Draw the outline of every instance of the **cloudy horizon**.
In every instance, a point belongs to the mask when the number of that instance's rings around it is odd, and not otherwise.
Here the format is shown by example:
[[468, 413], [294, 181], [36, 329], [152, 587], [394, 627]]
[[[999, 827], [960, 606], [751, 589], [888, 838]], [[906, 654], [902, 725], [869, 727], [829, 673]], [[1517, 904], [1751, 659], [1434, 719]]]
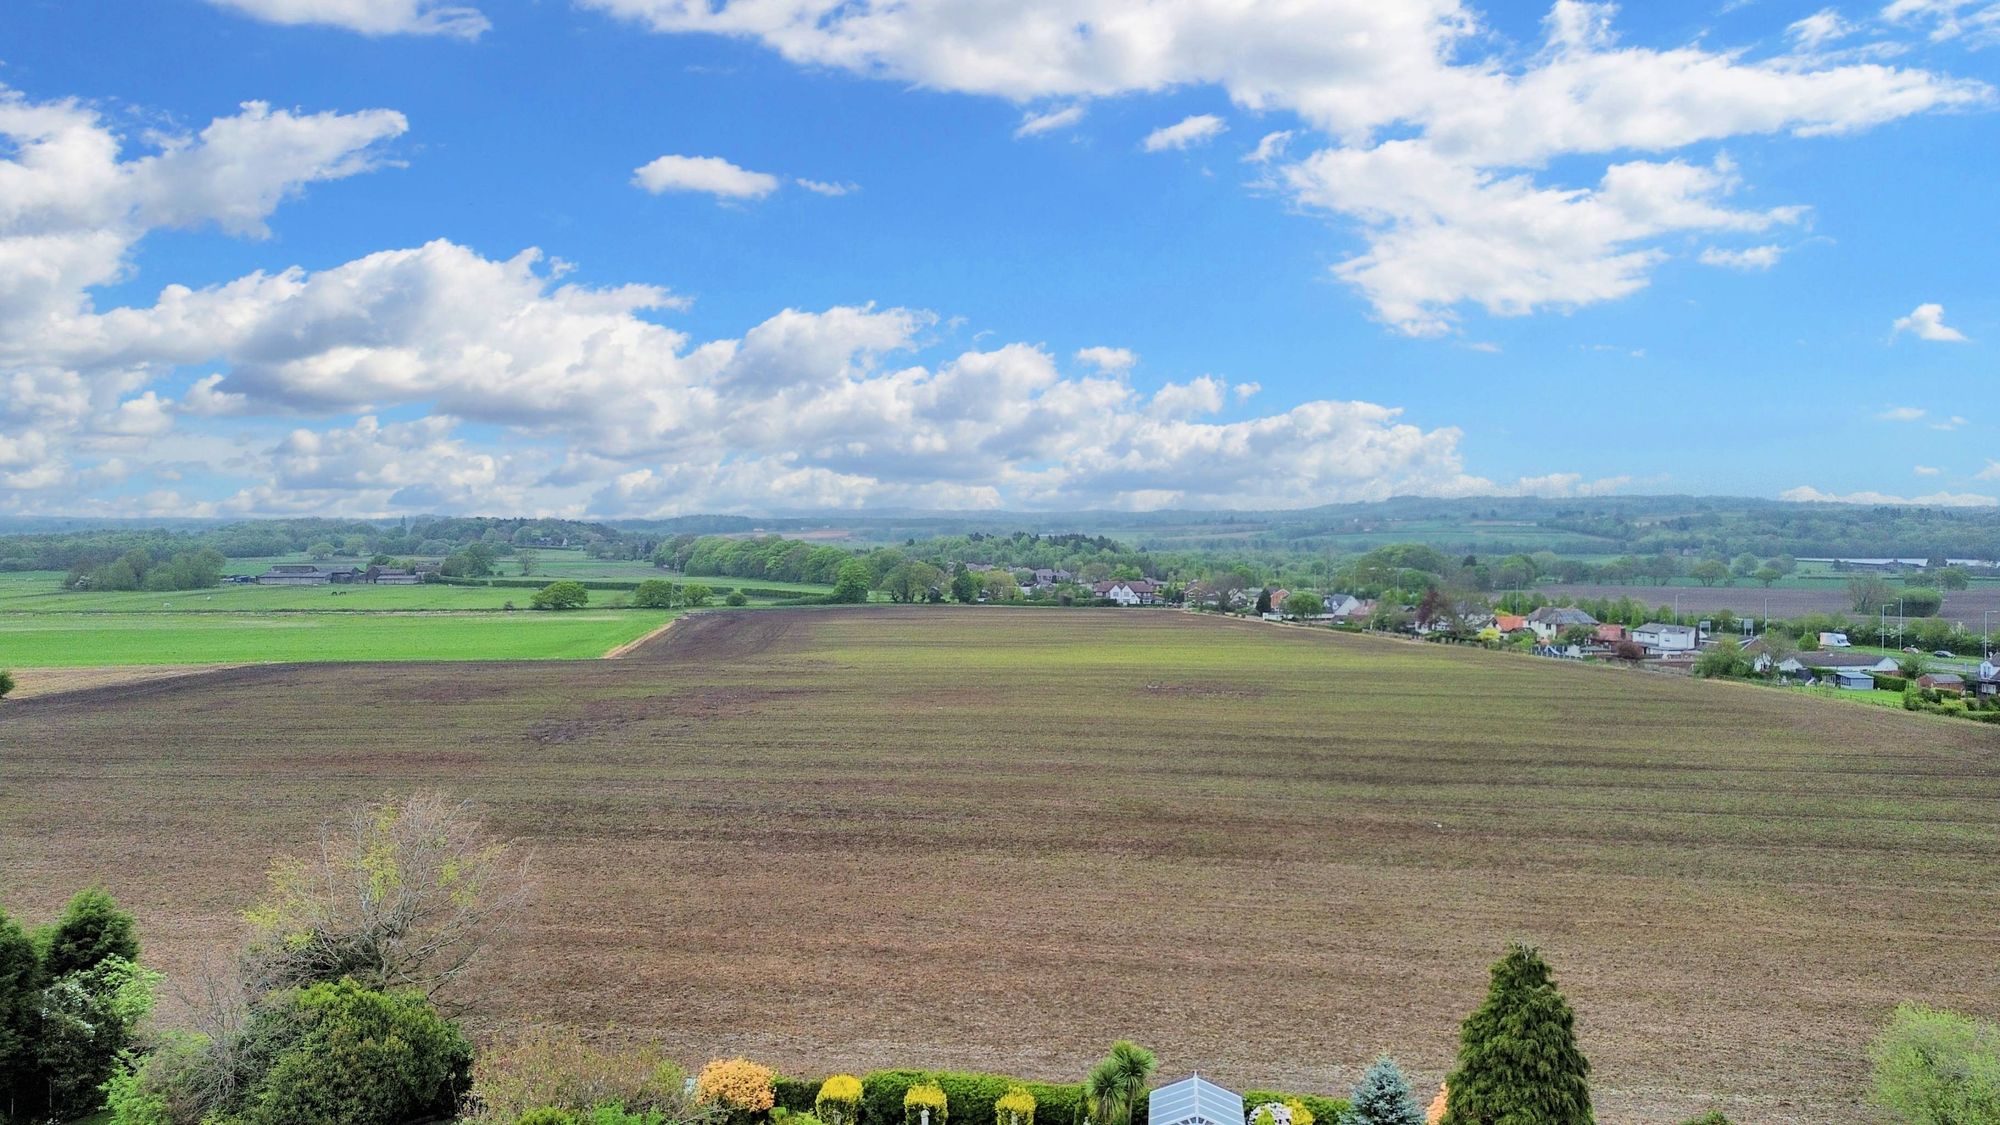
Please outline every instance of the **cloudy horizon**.
[[1729, 494], [1808, 502], [2000, 506], [1989, 340], [2000, 321], [1989, 279], [1997, 1], [1899, 0], [1883, 5], [1734, 5], [1686, 18], [1569, 0], [1531, 5], [1325, 0], [1261, 10], [1217, 0], [836, 3], [591, 0], [544, 4], [361, 0], [176, 0], [106, 13], [31, 0], [0, 44], [0, 513], [145, 517], [494, 512], [617, 519], [769, 510], [1283, 508], [1400, 496], [1589, 496], [1637, 492]]

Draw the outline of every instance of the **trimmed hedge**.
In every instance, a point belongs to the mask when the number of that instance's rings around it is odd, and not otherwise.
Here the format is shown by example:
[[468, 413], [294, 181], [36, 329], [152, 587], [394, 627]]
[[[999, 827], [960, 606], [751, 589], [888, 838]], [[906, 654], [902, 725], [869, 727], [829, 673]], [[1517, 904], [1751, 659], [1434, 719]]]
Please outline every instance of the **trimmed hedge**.
[[1873, 678], [1876, 690], [1902, 692], [1909, 682], [1906, 678], [1899, 676], [1882, 673], [1877, 673]]
[[[1082, 1085], [1032, 1082], [995, 1074], [906, 1070], [882, 1070], [864, 1074], [860, 1125], [904, 1125], [904, 1098], [911, 1087], [927, 1081], [937, 1084], [947, 1095], [951, 1119], [959, 1125], [988, 1125], [996, 1120], [995, 1103], [1014, 1087], [1024, 1088], [1036, 1099], [1035, 1125], [1081, 1125], [1086, 1116]], [[1243, 1093], [1246, 1107], [1272, 1101], [1298, 1100], [1314, 1114], [1317, 1125], [1336, 1125], [1350, 1108], [1345, 1099], [1267, 1090], [1250, 1090]], [[1141, 1124], [1148, 1119], [1150, 1090], [1136, 1099], [1131, 1120]], [[780, 1104], [786, 1104], [781, 1083]]]
[[817, 1097], [824, 1079], [797, 1079], [780, 1076], [774, 1080], [774, 1106], [795, 1114], [814, 1114]]

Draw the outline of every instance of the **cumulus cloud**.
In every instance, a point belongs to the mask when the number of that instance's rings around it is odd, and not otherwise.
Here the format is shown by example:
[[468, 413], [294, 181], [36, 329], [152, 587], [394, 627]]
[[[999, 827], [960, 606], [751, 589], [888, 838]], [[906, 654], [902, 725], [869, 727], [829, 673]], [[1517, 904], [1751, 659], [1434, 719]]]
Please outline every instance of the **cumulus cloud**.
[[1703, 264], [1746, 272], [1768, 270], [1777, 264], [1784, 252], [1782, 247], [1775, 245], [1764, 245], [1741, 249], [1706, 248], [1698, 258]]
[[1190, 115], [1176, 123], [1155, 129], [1143, 139], [1141, 147], [1147, 152], [1159, 152], [1169, 150], [1183, 150], [1209, 142], [1227, 129], [1226, 123], [1218, 116], [1210, 114]]
[[1860, 491], [1839, 495], [1805, 485], [1783, 491], [1779, 498], [1785, 501], [1861, 505], [1883, 505], [1925, 507], [1989, 507], [2000, 506], [2000, 497], [1971, 493], [1939, 492], [1921, 496], [1907, 497], [1873, 491]]
[[1948, 418], [1932, 423], [1932, 428], [1941, 431], [1953, 431], [1967, 424], [1967, 418], [1955, 415]]
[[1913, 474], [1921, 476], [1934, 476], [1941, 475], [1942, 469], [1933, 466], [1919, 465], [1913, 466]]
[[1974, 475], [1975, 479], [1984, 480], [2000, 480], [2000, 460], [1993, 460], [1989, 459], [1985, 467]]
[[[1465, 0], [1330, 0], [1273, 7], [1222, 0], [1164, 0], [1137, 8], [1120, 0], [1018, 0], [999, 21], [986, 0], [904, 0], [895, 4], [839, 4], [826, 0], [580, 0], [663, 33], [716, 33], [758, 41], [796, 62], [1020, 101], [1061, 98], [1077, 109], [1090, 98], [1192, 86], [1216, 86], [1246, 111], [1290, 113], [1324, 140], [1284, 175], [1299, 203], [1359, 224], [1367, 247], [1334, 271], [1368, 297], [1384, 322], [1418, 336], [1450, 331], [1468, 304], [1508, 315], [1617, 299], [1645, 287], [1670, 235], [1763, 229], [1803, 213], [1799, 207], [1727, 208], [1719, 200], [1738, 186], [1732, 174], [1692, 181], [1677, 151], [1746, 135], [1843, 135], [1923, 112], [1991, 104], [1994, 92], [1986, 84], [1885, 64], [1865, 52], [1825, 53], [1846, 29], [1836, 12], [1811, 15], [1792, 26], [1787, 52], [1760, 59], [1743, 49], [1622, 44], [1611, 5], [1558, 0], [1549, 8], [1539, 45], [1499, 42]], [[1380, 179], [1417, 167], [1442, 174], [1458, 200], [1399, 207], [1380, 190]], [[1896, 0], [1888, 18], [1966, 29], [1984, 9], [1959, 0]], [[1223, 122], [1203, 114], [1147, 138], [1152, 151], [1211, 138]], [[1251, 160], [1278, 164], [1292, 129], [1267, 132]], [[1763, 250], [1717, 252], [1731, 268], [1764, 268]], [[1640, 199], [1630, 181], [1642, 178], [1661, 196]], [[1604, 161], [1576, 180], [1579, 156]], [[1565, 158], [1561, 179], [1547, 169]]]
[[781, 182], [777, 176], [745, 169], [723, 158], [664, 155], [634, 170], [634, 184], [651, 193], [682, 192], [709, 194], [724, 200], [752, 200], [764, 198], [779, 188]]
[[[1405, 494], [1470, 495], [1579, 489], [1554, 478], [1500, 484], [1465, 471], [1456, 428], [1421, 429], [1379, 403], [1324, 400], [1234, 422], [1206, 420], [1251, 388], [1206, 376], [1144, 392], [1126, 382], [1129, 352], [1087, 348], [1094, 374], [1066, 377], [1046, 349], [1018, 342], [919, 362], [936, 315], [920, 310], [860, 306], [782, 311], [733, 338], [698, 341], [645, 315], [674, 306], [672, 295], [648, 286], [595, 288], [563, 283], [533, 250], [499, 261], [442, 241], [368, 256], [322, 271], [263, 272], [204, 289], [169, 287], [154, 305], [91, 316], [75, 353], [219, 364], [224, 371], [196, 380], [177, 403], [150, 389], [116, 403], [102, 433], [142, 435], [175, 416], [227, 413], [241, 420], [324, 415], [331, 424], [295, 428], [239, 456], [258, 482], [215, 505], [216, 512], [380, 511], [477, 506], [637, 515], [703, 510], [891, 503], [1039, 507], [1314, 503]], [[16, 438], [0, 450], [0, 472], [26, 473], [51, 452], [43, 443]], [[460, 432], [470, 423], [504, 426], [512, 436], [505, 455], [472, 445]], [[420, 412], [417, 422], [386, 421], [399, 408]]]
[[1886, 409], [1877, 416], [1880, 420], [1900, 422], [1916, 422], [1927, 416], [1927, 409], [1910, 406], [1894, 406]]
[[436, 0], [209, 0], [211, 4], [271, 23], [286, 25], [317, 25], [339, 27], [369, 35], [409, 34], [450, 36], [474, 40], [490, 28], [489, 20], [475, 7]]
[[[9, 488], [60, 488], [79, 478], [75, 452], [156, 437], [171, 427], [172, 403], [147, 387], [173, 359], [120, 329], [124, 310], [98, 316], [89, 293], [126, 277], [133, 248], [151, 229], [214, 227], [242, 236], [262, 237], [269, 217], [282, 201], [311, 184], [356, 175], [384, 164], [383, 144], [405, 132], [405, 118], [389, 110], [306, 114], [254, 102], [192, 134], [154, 134], [135, 155], [94, 109], [72, 100], [36, 102], [0, 86], [0, 433], [35, 434], [33, 463], [9, 474]], [[147, 332], [172, 344], [178, 329], [162, 323]], [[8, 443], [16, 456], [27, 446], [18, 439]]]
[[1085, 115], [1085, 107], [1081, 103], [1068, 105], [1042, 112], [1026, 113], [1013, 135], [1017, 139], [1035, 136], [1072, 127], [1079, 123]]
[[1967, 337], [1944, 323], [1944, 310], [1942, 305], [1937, 303], [1925, 303], [1918, 306], [1908, 315], [1898, 318], [1893, 323], [1893, 332], [1899, 334], [1907, 332], [1922, 340], [1936, 342], [1967, 342]]
[[1136, 364], [1138, 356], [1130, 349], [1099, 346], [1082, 348], [1075, 354], [1075, 358], [1100, 370], [1109, 373], [1121, 373], [1128, 370]]

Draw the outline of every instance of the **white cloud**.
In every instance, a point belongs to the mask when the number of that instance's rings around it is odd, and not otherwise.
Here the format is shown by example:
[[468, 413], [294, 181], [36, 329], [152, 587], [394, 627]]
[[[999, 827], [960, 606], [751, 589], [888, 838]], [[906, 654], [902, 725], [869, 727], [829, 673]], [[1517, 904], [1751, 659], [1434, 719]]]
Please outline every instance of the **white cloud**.
[[[10, 488], [64, 488], [83, 477], [73, 461], [80, 453], [156, 439], [172, 426], [171, 404], [147, 386], [172, 360], [150, 346], [132, 347], [123, 309], [100, 317], [93, 308], [90, 291], [126, 278], [133, 248], [152, 228], [216, 226], [239, 235], [262, 237], [272, 211], [307, 185], [362, 173], [383, 164], [382, 143], [405, 132], [404, 117], [391, 111], [306, 114], [246, 102], [239, 114], [215, 120], [195, 135], [166, 134], [149, 137], [150, 152], [127, 156], [124, 142], [93, 109], [72, 100], [36, 102], [0, 86], [0, 432], [36, 435], [35, 464], [8, 474]], [[147, 330], [172, 346], [175, 327], [162, 324]], [[18, 438], [6, 444], [16, 455], [26, 446]]]
[[[1992, 104], [1991, 87], [1866, 58], [1825, 56], [1805, 45], [1830, 43], [1833, 25], [1810, 16], [1794, 34], [1791, 52], [1763, 59], [1732, 48], [1625, 46], [1616, 40], [1611, 5], [1559, 0], [1550, 7], [1538, 50], [1500, 40], [1464, 0], [1331, 0], [1273, 6], [1229, 0], [1015, 0], [1002, 15], [986, 0], [905, 0], [892, 4], [838, 4], [823, 0], [579, 0], [666, 33], [716, 33], [758, 41], [796, 62], [1013, 100], [1084, 99], [1193, 86], [1215, 86], [1248, 112], [1288, 112], [1332, 143], [1293, 172], [1299, 201], [1361, 223], [1368, 248], [1337, 271], [1371, 300], [1382, 320], [1420, 334], [1449, 330], [1465, 303], [1516, 313], [1617, 299], [1645, 286], [1667, 236], [1689, 232], [1758, 230], [1801, 208], [1722, 208], [1716, 199], [1735, 186], [1734, 177], [1693, 186], [1663, 214], [1636, 217], [1614, 233], [1576, 236], [1571, 228], [1604, 229], [1603, 191], [1618, 168], [1685, 168], [1683, 161], [1633, 159], [1744, 136], [1846, 134], [1923, 112]], [[1380, 176], [1362, 164], [1419, 164], [1440, 169], [1463, 197], [1463, 207], [1372, 207], [1315, 172]], [[1595, 157], [1589, 172], [1565, 162], [1566, 184], [1551, 181], [1550, 162], [1567, 157]], [[1251, 155], [1274, 161], [1285, 129]], [[1379, 149], [1419, 149], [1421, 158]]]
[[718, 199], [740, 200], [762, 199], [778, 189], [781, 181], [775, 175], [747, 170], [723, 158], [664, 155], [635, 170], [633, 183], [651, 193], [686, 192], [715, 195]]
[[1800, 486], [1782, 492], [1779, 498], [1786, 501], [1842, 504], [1929, 507], [1989, 507], [2000, 506], [2000, 498], [1981, 494], [1940, 492], [1922, 496], [1906, 497], [1872, 491], [1861, 491], [1845, 494], [1834, 494], [1807, 486]]
[[1900, 422], [1912, 422], [1922, 420], [1927, 414], [1927, 409], [1909, 406], [1897, 406], [1886, 409], [1877, 416], [1880, 420]]
[[1969, 44], [1976, 47], [1990, 46], [2000, 42], [2000, 4], [1989, 0], [1893, 0], [1881, 12], [1883, 20], [1897, 24], [1911, 23], [1930, 25], [1929, 38], [1936, 43], [1965, 37]]
[[1283, 156], [1296, 132], [1291, 130], [1268, 132], [1259, 141], [1255, 149], [1243, 158], [1244, 162], [1261, 164], [1268, 163]]
[[209, 0], [213, 4], [271, 23], [286, 25], [318, 25], [339, 27], [369, 35], [407, 34], [452, 36], [474, 40], [490, 28], [490, 23], [476, 7], [436, 0]]
[[1985, 468], [1974, 475], [1974, 479], [1983, 480], [2000, 480], [2000, 460], [1989, 459]]
[[1078, 102], [1040, 113], [1027, 112], [1013, 134], [1016, 139], [1025, 138], [1072, 127], [1080, 122], [1085, 115], [1085, 107]]
[[1913, 474], [1921, 476], [1936, 476], [1941, 474], [1942, 470], [1938, 467], [1922, 465], [1917, 465], [1913, 467]]
[[1943, 431], [1950, 431], [1958, 429], [1967, 423], [1967, 419], [1962, 416], [1952, 416], [1946, 419], [1932, 423], [1932, 429]]
[[1123, 373], [1135, 365], [1138, 357], [1134, 352], [1128, 349], [1099, 346], [1082, 348], [1075, 353], [1075, 358], [1102, 371], [1114, 374]]
[[1828, 44], [1852, 35], [1856, 29], [1833, 8], [1826, 8], [1798, 20], [1788, 26], [1786, 34], [1805, 51], [1816, 51]]
[[1153, 130], [1143, 139], [1141, 147], [1147, 152], [1159, 152], [1167, 150], [1185, 150], [1190, 147], [1206, 143], [1227, 130], [1227, 125], [1220, 117], [1210, 114], [1190, 115], [1176, 123]]
[[859, 185], [846, 182], [821, 181], [804, 178], [795, 178], [795, 183], [806, 190], [821, 195], [833, 197], [845, 196], [859, 190]]
[[1711, 247], [1703, 250], [1698, 258], [1702, 264], [1748, 272], [1767, 270], [1776, 265], [1784, 252], [1782, 247], [1775, 245], [1764, 245], [1736, 250]]
[[1895, 319], [1892, 330], [1898, 334], [1908, 332], [1922, 340], [1936, 342], [1966, 342], [1967, 338], [1961, 332], [1944, 324], [1944, 310], [1942, 305], [1937, 303], [1927, 303], [1918, 305], [1909, 315]]
[[[1592, 486], [1560, 475], [1502, 484], [1464, 471], [1456, 428], [1420, 429], [1383, 404], [1328, 399], [1233, 422], [1206, 418], [1256, 389], [1204, 376], [1147, 393], [1129, 386], [1130, 352], [1115, 347], [1083, 350], [1093, 374], [1066, 377], [1046, 349], [1018, 342], [917, 362], [937, 317], [921, 310], [856, 307], [780, 312], [736, 337], [698, 341], [645, 315], [678, 304], [655, 286], [587, 287], [566, 283], [532, 250], [498, 261], [442, 240], [414, 249], [378, 252], [326, 270], [257, 273], [202, 290], [169, 285], [152, 306], [79, 314], [61, 341], [45, 341], [41, 366], [72, 371], [125, 364], [140, 374], [101, 408], [84, 392], [81, 415], [100, 418], [88, 433], [8, 428], [0, 446], [0, 470], [15, 493], [0, 506], [21, 510], [33, 487], [74, 510], [86, 440], [119, 443], [120, 472], [157, 481], [182, 462], [225, 466], [248, 484], [200, 510], [220, 514], [303, 511], [345, 514], [473, 508], [645, 515], [679, 511], [894, 503], [933, 506], [1300, 505], [1395, 495], [1578, 494]], [[243, 437], [153, 435], [175, 420], [227, 413]], [[175, 400], [152, 384], [182, 363], [217, 364]], [[504, 453], [462, 435], [469, 423], [505, 426]], [[76, 388], [60, 379], [22, 389], [56, 401]], [[422, 412], [418, 422], [388, 421], [399, 410]]]
[[1364, 292], [1384, 320], [1410, 335], [1437, 335], [1453, 328], [1455, 306], [1472, 301], [1494, 315], [1519, 316], [1547, 307], [1568, 308], [1623, 296], [1642, 288], [1662, 253], [1643, 244], [1675, 231], [1758, 231], [1797, 220], [1796, 209], [1734, 210], [1719, 201], [1735, 183], [1732, 166], [1636, 162], [1613, 165], [1594, 190], [1538, 188], [1528, 176], [1497, 177], [1450, 160], [1420, 141], [1391, 141], [1370, 149], [1327, 149], [1288, 169], [1291, 188], [1302, 202], [1354, 215], [1364, 224], [1369, 250], [1335, 267], [1335, 273]]

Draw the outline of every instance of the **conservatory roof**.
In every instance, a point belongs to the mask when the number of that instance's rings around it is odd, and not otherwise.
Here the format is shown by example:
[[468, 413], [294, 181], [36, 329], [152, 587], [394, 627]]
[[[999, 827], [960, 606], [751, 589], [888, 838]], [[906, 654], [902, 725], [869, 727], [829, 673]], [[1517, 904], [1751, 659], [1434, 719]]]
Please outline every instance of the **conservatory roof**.
[[1240, 1096], [1200, 1077], [1196, 1074], [1182, 1081], [1154, 1090], [1149, 1100], [1149, 1125], [1239, 1125], [1244, 1119], [1243, 1103]]

